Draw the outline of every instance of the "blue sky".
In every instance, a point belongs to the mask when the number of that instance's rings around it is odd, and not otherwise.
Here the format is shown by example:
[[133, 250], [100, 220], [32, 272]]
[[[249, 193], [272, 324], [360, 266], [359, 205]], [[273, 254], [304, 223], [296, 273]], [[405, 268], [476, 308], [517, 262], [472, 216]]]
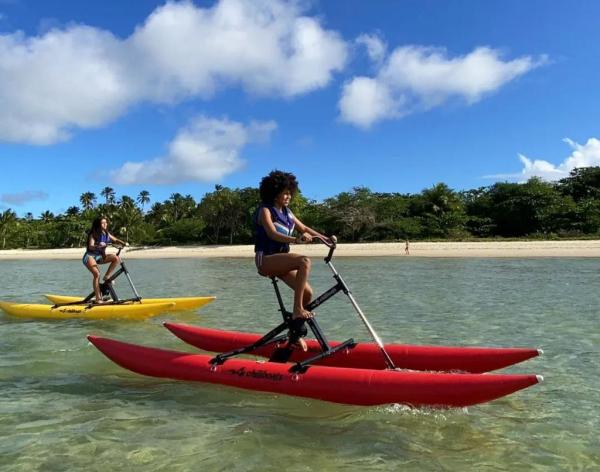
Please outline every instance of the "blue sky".
[[78, 202], [81, 193], [112, 186], [119, 195], [149, 190], [153, 201], [166, 199], [172, 192], [189, 193], [198, 199], [219, 184], [235, 187], [256, 186], [261, 177], [276, 167], [296, 173], [305, 196], [319, 200], [359, 185], [383, 192], [416, 192], [442, 181], [458, 190], [488, 185], [499, 180], [522, 181], [535, 174], [551, 181], [564, 176], [575, 166], [600, 165], [600, 27], [600, 3], [589, 1], [405, 1], [397, 2], [331, 1], [298, 2], [231, 0], [211, 2], [0, 0], [0, 210], [11, 207], [20, 215], [30, 211], [36, 215], [47, 209], [57, 213]]

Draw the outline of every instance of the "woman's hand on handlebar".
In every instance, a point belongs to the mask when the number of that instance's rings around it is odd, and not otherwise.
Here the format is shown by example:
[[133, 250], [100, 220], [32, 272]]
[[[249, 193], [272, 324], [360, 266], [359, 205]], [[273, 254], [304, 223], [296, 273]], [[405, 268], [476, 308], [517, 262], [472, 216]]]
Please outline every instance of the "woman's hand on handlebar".
[[296, 238], [295, 242], [299, 244], [302, 243], [308, 243], [312, 242], [313, 238], [314, 237], [310, 234], [306, 232], [304, 232]]
[[114, 243], [110, 243], [109, 245], [117, 249], [122, 249], [130, 246], [131, 245], [127, 242], [112, 242]]
[[337, 238], [334, 236], [328, 237], [321, 235], [317, 235], [319, 236], [313, 236], [313, 241], [317, 241], [322, 243], [331, 248], [331, 247], [335, 246], [337, 242]]
[[334, 236], [329, 237], [323, 236], [323, 243], [330, 247], [335, 246], [337, 242], [337, 238]]

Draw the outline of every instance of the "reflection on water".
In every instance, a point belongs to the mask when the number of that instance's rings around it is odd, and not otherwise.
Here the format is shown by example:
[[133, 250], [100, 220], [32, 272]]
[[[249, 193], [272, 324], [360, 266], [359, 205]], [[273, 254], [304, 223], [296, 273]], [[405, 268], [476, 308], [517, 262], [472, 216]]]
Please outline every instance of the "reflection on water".
[[[280, 321], [269, 280], [257, 276], [250, 259], [133, 260], [128, 264], [142, 296], [217, 295], [217, 301], [196, 312], [171, 314], [144, 322], [67, 320], [61, 322], [16, 320], [0, 313], [0, 467], [3, 471], [108, 469], [157, 470], [309, 470], [480, 470], [592, 470], [600, 467], [599, 415], [600, 385], [597, 367], [600, 363], [600, 275], [595, 259], [471, 259], [341, 258], [335, 262], [372, 324], [386, 342], [459, 345], [526, 346], [543, 347], [546, 355], [505, 371], [543, 374], [547, 382], [494, 402], [461, 410], [415, 410], [397, 405], [369, 408], [355, 407], [215, 386], [146, 378], [124, 371], [104, 358], [84, 338], [89, 332], [154, 346], [193, 351], [161, 326], [166, 319], [226, 329], [265, 332]], [[42, 293], [88, 294], [91, 279], [76, 261], [3, 261], [0, 265], [0, 300], [43, 302]], [[346, 300], [340, 295], [318, 309], [321, 325], [330, 338], [368, 340], [367, 334]], [[315, 260], [312, 282], [318, 292], [332, 285], [331, 275], [324, 265]], [[117, 287], [126, 294], [128, 284], [123, 280]], [[291, 292], [284, 292], [291, 306]]]

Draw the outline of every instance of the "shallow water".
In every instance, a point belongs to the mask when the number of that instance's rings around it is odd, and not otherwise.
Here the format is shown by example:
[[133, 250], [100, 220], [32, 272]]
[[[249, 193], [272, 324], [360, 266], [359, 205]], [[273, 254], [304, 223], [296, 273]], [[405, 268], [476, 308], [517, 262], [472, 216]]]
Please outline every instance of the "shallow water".
[[[200, 470], [401, 470], [599, 470], [600, 340], [600, 275], [598, 259], [463, 259], [341, 258], [334, 262], [384, 342], [460, 345], [524, 346], [544, 348], [545, 355], [504, 371], [543, 374], [546, 382], [494, 402], [459, 410], [416, 410], [398, 406], [363, 408], [194, 383], [176, 382], [138, 376], [111, 363], [86, 341], [85, 335], [91, 333], [154, 346], [193, 351], [161, 326], [166, 319], [226, 329], [265, 332], [279, 322], [275, 298], [267, 280], [256, 275], [250, 259], [134, 260], [127, 263], [143, 296], [217, 295], [218, 300], [197, 312], [171, 314], [142, 322], [69, 320], [61, 321], [30, 321], [13, 319], [0, 312], [0, 471], [61, 470]], [[42, 293], [86, 294], [89, 290], [90, 278], [78, 261], [4, 261], [0, 263], [0, 300], [43, 302]], [[319, 309], [321, 325], [330, 338], [368, 340], [365, 330], [342, 294]], [[311, 280], [319, 292], [331, 286], [331, 274], [317, 259]], [[125, 294], [127, 288], [124, 279], [117, 287]]]

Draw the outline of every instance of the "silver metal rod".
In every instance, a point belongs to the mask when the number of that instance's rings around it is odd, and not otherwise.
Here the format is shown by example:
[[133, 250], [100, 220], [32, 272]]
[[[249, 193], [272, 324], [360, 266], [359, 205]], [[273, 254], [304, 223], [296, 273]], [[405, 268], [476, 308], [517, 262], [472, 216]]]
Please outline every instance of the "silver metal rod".
[[[141, 298], [135, 287], [127, 269], [123, 261], [121, 261], [121, 267], [135, 296], [138, 300], [141, 300]], [[124, 246], [120, 246], [118, 249], [117, 256], [119, 256], [121, 252], [124, 248]]]
[[388, 368], [393, 369], [397, 369], [393, 361], [387, 352], [381, 340], [377, 334], [364, 314], [356, 301], [352, 295], [349, 288], [345, 282], [341, 277], [331, 262], [329, 261], [327, 264], [335, 275], [341, 280], [344, 286], [348, 289], [348, 293], [346, 294], [350, 300], [352, 305], [370, 334], [372, 338], [378, 346], [384, 358]]
[[124, 272], [131, 288], [136, 297], [136, 298], [141, 299], [141, 298], [136, 289], [133, 283], [127, 270], [125, 268]]

